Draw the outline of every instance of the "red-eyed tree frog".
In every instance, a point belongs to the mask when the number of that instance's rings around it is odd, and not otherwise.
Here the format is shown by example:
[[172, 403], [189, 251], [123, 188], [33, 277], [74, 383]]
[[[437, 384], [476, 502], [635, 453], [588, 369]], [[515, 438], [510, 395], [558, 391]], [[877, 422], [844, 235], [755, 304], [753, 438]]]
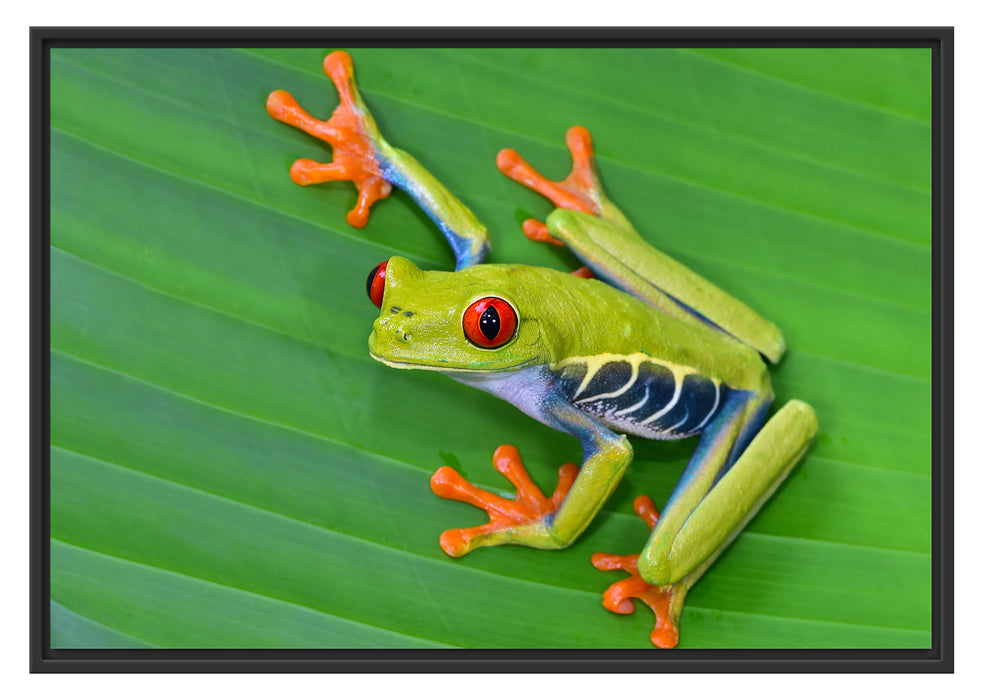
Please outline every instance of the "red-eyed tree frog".
[[489, 249], [487, 232], [470, 211], [410, 155], [386, 143], [356, 88], [351, 59], [344, 51], [327, 55], [323, 68], [338, 89], [341, 103], [327, 122], [312, 118], [286, 91], [273, 91], [266, 105], [271, 116], [330, 143], [334, 153], [330, 164], [298, 159], [289, 173], [298, 185], [351, 179], [359, 190], [358, 202], [346, 218], [352, 226], [366, 226], [370, 206], [399, 186], [427, 213], [447, 239], [457, 258], [456, 271], [425, 271], [398, 256], [376, 266], [367, 279], [368, 294], [380, 311], [368, 341], [370, 356], [393, 368], [435, 370], [508, 401], [536, 420], [577, 437], [583, 445], [582, 464], [561, 466], [556, 489], [548, 499], [530, 479], [514, 446], [502, 445], [494, 452], [493, 463], [516, 487], [516, 499], [505, 499], [476, 487], [445, 465], [431, 477], [436, 495], [469, 503], [488, 511], [489, 524], [443, 532], [439, 543], [448, 556], [459, 557], [478, 547], [513, 543], [546, 550], [567, 547], [582, 533], [617, 486], [634, 455], [626, 434], [657, 440], [674, 440], [700, 434], [696, 450], [660, 515], [646, 495], [635, 499], [635, 509], [652, 531], [640, 555], [595, 554], [591, 562], [600, 570], [623, 569], [631, 575], [607, 589], [602, 602], [612, 612], [630, 613], [632, 597], [645, 601], [657, 615], [651, 642], [665, 648], [677, 645], [679, 616], [686, 593], [765, 502], [805, 452], [819, 425], [812, 407], [793, 399], [768, 418], [773, 395], [765, 359], [778, 363], [786, 348], [780, 330], [752, 310], [644, 241], [600, 187], [590, 135], [584, 127], [571, 127], [566, 140], [573, 159], [573, 173], [562, 182], [547, 181], [510, 148], [499, 152], [497, 166], [505, 175], [549, 198], [557, 207], [543, 223], [527, 219], [522, 229], [530, 238], [569, 247], [586, 266], [573, 274], [523, 265], [480, 264]]

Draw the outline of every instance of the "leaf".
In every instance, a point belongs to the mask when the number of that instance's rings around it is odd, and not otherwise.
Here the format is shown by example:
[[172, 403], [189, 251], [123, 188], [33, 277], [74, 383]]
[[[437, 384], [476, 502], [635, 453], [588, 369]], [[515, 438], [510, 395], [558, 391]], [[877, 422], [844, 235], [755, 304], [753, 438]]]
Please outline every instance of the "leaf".
[[[558, 464], [580, 459], [577, 442], [529, 419], [509, 405], [431, 373], [399, 372], [369, 360], [365, 346], [375, 311], [364, 297], [364, 277], [377, 262], [398, 253], [427, 268], [452, 268], [452, 255], [428, 219], [400, 192], [375, 207], [366, 230], [351, 229], [343, 220], [356, 195], [348, 183], [297, 188], [286, 175], [294, 158], [330, 159], [324, 145], [267, 117], [263, 104], [271, 89], [289, 89], [312, 114], [326, 118], [338, 100], [320, 69], [323, 50], [54, 49], [51, 56], [51, 610], [53, 647], [295, 647], [649, 648], [650, 613], [616, 616], [600, 607], [600, 593], [617, 578], [589, 566], [592, 551], [638, 552], [647, 534], [629, 504], [641, 492], [663, 503], [695, 444], [633, 441], [637, 457], [625, 481], [579, 542], [561, 553], [497, 547], [451, 561], [436, 546], [441, 530], [482, 522], [480, 511], [432, 496], [428, 475], [448, 462], [488, 489], [506, 492], [489, 456], [502, 441], [518, 444], [536, 481], [550, 491]], [[930, 52], [926, 50], [484, 50], [353, 50], [362, 91], [389, 141], [411, 151], [467, 204], [492, 232], [492, 260], [574, 268], [569, 252], [532, 243], [519, 234], [516, 217], [548, 214], [548, 203], [496, 173], [495, 152], [513, 146], [548, 176], [561, 178], [569, 164], [562, 137], [572, 123], [591, 128], [606, 189], [651, 242], [761, 311], [784, 330], [791, 350], [772, 374], [779, 402], [799, 397], [817, 408], [822, 432], [789, 480], [693, 590], [683, 613], [681, 647], [929, 647], [931, 627], [931, 195]]]

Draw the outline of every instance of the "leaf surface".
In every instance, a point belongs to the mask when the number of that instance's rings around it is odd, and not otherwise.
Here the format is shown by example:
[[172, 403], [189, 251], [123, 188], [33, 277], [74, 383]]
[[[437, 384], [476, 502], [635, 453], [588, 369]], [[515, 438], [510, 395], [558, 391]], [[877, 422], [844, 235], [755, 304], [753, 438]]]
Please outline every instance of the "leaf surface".
[[[330, 159], [326, 146], [269, 118], [263, 106], [271, 89], [288, 89], [311, 114], [326, 118], [338, 100], [320, 68], [325, 50], [55, 49], [51, 59], [51, 602], [53, 647], [300, 647], [649, 648], [650, 613], [616, 616], [600, 607], [600, 593], [617, 578], [589, 566], [592, 551], [636, 552], [647, 535], [630, 504], [642, 492], [663, 503], [696, 444], [635, 441], [636, 461], [612, 499], [578, 543], [561, 553], [497, 547], [451, 561], [436, 546], [441, 530], [482, 522], [480, 511], [432, 496], [428, 476], [448, 463], [487, 489], [506, 492], [489, 458], [499, 442], [518, 445], [535, 480], [551, 491], [557, 465], [581, 457], [577, 441], [536, 423], [507, 404], [431, 373], [395, 371], [369, 359], [365, 344], [375, 313], [363, 292], [366, 273], [378, 262], [398, 253], [427, 268], [453, 268], [453, 256], [427, 218], [400, 192], [375, 207], [366, 230], [351, 229], [343, 220], [356, 195], [348, 183], [297, 188], [286, 175], [294, 158]], [[563, 134], [574, 123], [591, 128], [606, 189], [649, 240], [779, 324], [791, 350], [773, 374], [778, 402], [799, 397], [817, 408], [822, 432], [788, 481], [693, 590], [683, 615], [681, 647], [929, 647], [931, 627], [931, 194], [930, 53], [926, 50], [372, 50], [352, 51], [362, 91], [390, 142], [411, 151], [491, 229], [494, 261], [574, 268], [571, 254], [525, 240], [516, 220], [550, 211], [547, 202], [502, 177], [493, 166], [498, 149], [514, 147], [549, 177], [563, 177], [569, 165]]]

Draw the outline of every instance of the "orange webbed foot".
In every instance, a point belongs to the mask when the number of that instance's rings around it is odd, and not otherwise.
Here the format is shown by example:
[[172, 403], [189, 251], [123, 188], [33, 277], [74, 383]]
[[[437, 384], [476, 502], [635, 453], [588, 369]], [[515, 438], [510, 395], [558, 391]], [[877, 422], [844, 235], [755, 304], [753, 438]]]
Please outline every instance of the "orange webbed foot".
[[[571, 174], [560, 182], [548, 180], [538, 172], [513, 149], [504, 149], [498, 153], [496, 165], [504, 175], [549, 198], [558, 208], [578, 211], [593, 215], [600, 215], [602, 208], [600, 183], [594, 163], [594, 154], [590, 132], [585, 127], [575, 126], [568, 130], [565, 141], [573, 159]], [[534, 218], [523, 220], [522, 231], [529, 239], [558, 246], [566, 245], [551, 235], [546, 224]], [[575, 276], [590, 278], [594, 275], [585, 267], [573, 272]]]
[[572, 171], [568, 177], [558, 182], [549, 180], [540, 174], [513, 149], [504, 149], [498, 154], [496, 162], [498, 168], [504, 175], [547, 197], [559, 208], [579, 211], [590, 214], [599, 214], [601, 207], [600, 195], [601, 191], [600, 183], [593, 163], [594, 153], [590, 133], [585, 127], [575, 126], [569, 129], [566, 135], [566, 143], [573, 160]]
[[333, 149], [332, 163], [321, 163], [307, 159], [298, 159], [290, 170], [291, 179], [297, 184], [306, 185], [332, 181], [350, 180], [356, 185], [359, 194], [357, 204], [345, 217], [350, 225], [361, 228], [367, 225], [370, 207], [377, 201], [390, 195], [393, 186], [384, 176], [375, 145], [380, 139], [374, 122], [362, 103], [356, 86], [351, 58], [345, 51], [335, 51], [324, 59], [324, 70], [339, 92], [340, 103], [328, 121], [321, 121], [308, 114], [286, 90], [276, 90], [270, 94], [267, 101], [267, 111], [275, 119], [300, 129], [328, 143]]
[[[628, 572], [630, 576], [611, 585], [603, 595], [603, 604], [606, 609], [619, 614], [631, 614], [636, 607], [630, 598], [636, 598], [645, 602], [657, 617], [650, 639], [653, 644], [661, 648], [674, 648], [678, 642], [678, 616], [685, 591], [675, 584], [662, 586], [646, 583], [639, 574], [637, 564], [639, 555], [616, 555], [598, 552], [590, 559], [594, 567], [604, 571], [621, 570]], [[654, 528], [659, 516], [649, 496], [640, 496], [634, 500], [634, 510], [647, 524], [650, 529]]]
[[516, 487], [516, 498], [511, 500], [498, 496], [473, 485], [451, 467], [443, 466], [431, 477], [431, 487], [435, 494], [443, 498], [465, 502], [485, 510], [489, 516], [489, 523], [480, 526], [445, 531], [440, 538], [440, 546], [449, 556], [460, 557], [477, 547], [504, 544], [516, 541], [517, 532], [520, 528], [544, 523], [547, 517], [555, 513], [566, 496], [578, 472], [576, 464], [566, 464], [560, 467], [557, 488], [548, 499], [530, 478], [515, 447], [503, 444], [493, 454], [493, 465]]

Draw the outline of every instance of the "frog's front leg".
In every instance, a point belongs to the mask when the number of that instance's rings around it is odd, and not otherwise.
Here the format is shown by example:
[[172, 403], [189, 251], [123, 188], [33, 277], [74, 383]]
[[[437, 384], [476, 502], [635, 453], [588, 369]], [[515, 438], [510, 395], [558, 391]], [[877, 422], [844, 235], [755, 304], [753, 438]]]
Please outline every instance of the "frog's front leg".
[[495, 453], [494, 464], [516, 487], [517, 497], [513, 502], [473, 486], [450, 467], [442, 467], [432, 476], [431, 487], [438, 496], [469, 503], [483, 509], [489, 514], [490, 522], [483, 526], [445, 531], [440, 540], [441, 546], [448, 555], [459, 557], [479, 547], [507, 544], [518, 544], [541, 549], [559, 549], [568, 546], [581, 534], [619, 483], [632, 458], [631, 446], [626, 437], [614, 433], [568, 403], [566, 399], [558, 394], [543, 402], [540, 420], [558, 429], [577, 436], [583, 445], [584, 457], [580, 470], [570, 463], [561, 467], [558, 485], [552, 497], [547, 499], [529, 477], [513, 447], [501, 446]]
[[269, 94], [266, 111], [275, 119], [298, 128], [330, 144], [333, 151], [333, 161], [326, 164], [307, 159], [296, 160], [291, 169], [291, 177], [297, 184], [305, 185], [350, 179], [359, 191], [357, 204], [345, 217], [350, 225], [361, 228], [367, 224], [371, 205], [389, 195], [393, 186], [403, 189], [436, 224], [448, 241], [457, 259], [457, 270], [481, 262], [489, 248], [487, 230], [464, 205], [408, 153], [393, 147], [383, 138], [356, 85], [351, 57], [344, 51], [335, 51], [325, 58], [323, 68], [339, 92], [340, 103], [328, 121], [320, 121], [306, 112], [287, 91], [277, 90]]
[[517, 449], [510, 445], [501, 445], [494, 452], [492, 465], [516, 487], [516, 498], [512, 500], [503, 498], [471, 484], [452, 468], [444, 465], [431, 478], [431, 488], [439, 497], [465, 502], [485, 510], [489, 517], [489, 523], [476, 527], [447, 530], [440, 537], [441, 548], [451, 556], [460, 557], [477, 547], [509, 543], [523, 538], [527, 530], [542, 530], [565, 498], [578, 472], [576, 465], [566, 464], [560, 467], [557, 485], [551, 497], [547, 498], [529, 476]]
[[674, 647], [678, 638], [678, 620], [686, 593], [764, 504], [802, 456], [819, 427], [813, 408], [800, 401], [790, 401], [758, 430], [770, 404], [770, 398], [735, 392], [713, 424], [703, 433], [698, 448], [673, 492], [661, 516], [643, 513], [636, 500], [636, 509], [653, 531], [640, 555], [623, 556], [598, 553], [591, 559], [594, 566], [604, 570], [622, 569], [631, 574], [630, 578], [612, 585], [604, 595], [604, 606], [612, 611], [625, 614], [633, 611], [629, 596], [643, 600], [657, 615], [651, 642], [659, 647]]

